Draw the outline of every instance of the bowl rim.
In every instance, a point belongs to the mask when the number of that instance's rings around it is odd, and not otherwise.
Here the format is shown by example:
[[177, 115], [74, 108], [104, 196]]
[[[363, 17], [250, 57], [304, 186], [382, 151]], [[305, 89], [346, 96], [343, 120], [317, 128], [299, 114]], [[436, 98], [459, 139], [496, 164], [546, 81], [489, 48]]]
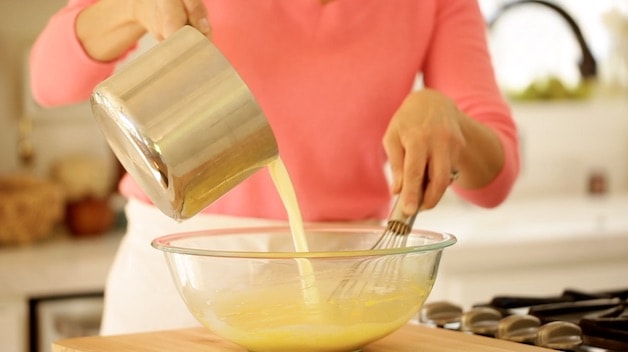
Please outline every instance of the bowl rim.
[[[434, 243], [396, 248], [341, 251], [310, 251], [306, 252], [288, 251], [261, 251], [257, 252], [249, 251], [220, 250], [189, 248], [170, 244], [174, 241], [182, 238], [201, 237], [212, 235], [232, 235], [241, 234], [245, 231], [251, 233], [291, 233], [289, 225], [280, 225], [278, 226], [248, 226], [229, 228], [219, 228], [175, 233], [157, 237], [150, 242], [152, 247], [166, 253], [211, 257], [248, 258], [267, 259], [324, 258], [370, 257], [439, 251], [456, 243], [457, 239], [454, 235], [446, 232], [413, 228], [409, 235], [422, 236], [435, 239]], [[367, 232], [365, 231], [381, 232], [385, 231], [385, 226], [377, 225], [314, 225], [310, 224], [304, 226], [305, 232], [341, 232], [345, 233], [354, 231]]]

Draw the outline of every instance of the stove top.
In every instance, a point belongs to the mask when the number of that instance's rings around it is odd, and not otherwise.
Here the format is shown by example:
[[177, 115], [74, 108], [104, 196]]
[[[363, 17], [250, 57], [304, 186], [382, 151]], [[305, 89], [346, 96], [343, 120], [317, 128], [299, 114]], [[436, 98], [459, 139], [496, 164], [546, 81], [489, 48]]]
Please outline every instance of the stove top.
[[450, 329], [523, 343], [532, 344], [558, 350], [583, 352], [628, 351], [628, 289], [624, 289], [600, 292], [586, 292], [567, 288], [559, 295], [547, 297], [507, 296], [497, 296], [484, 303], [477, 304], [467, 311], [456, 305], [449, 302], [432, 302], [425, 305], [421, 311], [420, 320], [424, 323]]

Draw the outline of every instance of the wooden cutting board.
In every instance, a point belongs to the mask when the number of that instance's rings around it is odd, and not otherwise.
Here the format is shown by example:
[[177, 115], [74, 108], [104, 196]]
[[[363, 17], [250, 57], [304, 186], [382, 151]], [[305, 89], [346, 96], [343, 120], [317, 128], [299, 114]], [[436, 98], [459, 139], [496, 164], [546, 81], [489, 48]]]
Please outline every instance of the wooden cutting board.
[[[222, 339], [204, 328], [192, 328], [188, 329], [164, 331], [125, 335], [85, 337], [62, 340], [53, 343], [52, 352], [102, 352], [106, 351], [127, 352], [233, 352], [247, 352], [240, 347]], [[453, 331], [425, 326], [409, 324], [392, 334], [364, 348], [363, 352], [497, 352], [505, 351], [532, 352], [555, 351], [548, 349]]]

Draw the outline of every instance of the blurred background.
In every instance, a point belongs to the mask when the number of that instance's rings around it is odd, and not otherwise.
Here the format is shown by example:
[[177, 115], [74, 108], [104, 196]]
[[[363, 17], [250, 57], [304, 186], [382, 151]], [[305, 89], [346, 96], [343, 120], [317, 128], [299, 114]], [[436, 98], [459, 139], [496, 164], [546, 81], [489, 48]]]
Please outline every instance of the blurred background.
[[[499, 83], [510, 103], [521, 134], [522, 174], [509, 200], [500, 208], [489, 211], [464, 205], [451, 195], [446, 196], [441, 207], [418, 217], [416, 226], [455, 233], [461, 241], [444, 257], [440, 277], [431, 299], [448, 299], [467, 306], [499, 293], [554, 294], [567, 287], [595, 290], [628, 286], [628, 164], [628, 0], [555, 0], [541, 5], [502, 0], [480, 0], [487, 23], [487, 33]], [[34, 104], [28, 89], [27, 57], [30, 46], [51, 15], [65, 4], [65, 0], [30, 1], [2, 0], [0, 6], [0, 283], [0, 350], [8, 352], [47, 351], [52, 338], [97, 333], [104, 280], [125, 224], [122, 209], [124, 202], [115, 191], [121, 170], [94, 122], [88, 103], [46, 110]]]

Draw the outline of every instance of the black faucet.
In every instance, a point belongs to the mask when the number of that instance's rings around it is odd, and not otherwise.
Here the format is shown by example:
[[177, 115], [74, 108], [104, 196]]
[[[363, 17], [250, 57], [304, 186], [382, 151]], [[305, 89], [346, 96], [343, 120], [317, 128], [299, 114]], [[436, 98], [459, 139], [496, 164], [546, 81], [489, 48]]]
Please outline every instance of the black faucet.
[[596, 62], [585, 40], [579, 27], [572, 17], [562, 8], [553, 2], [541, 0], [518, 0], [506, 4], [499, 8], [495, 15], [488, 21], [488, 25], [489, 29], [493, 26], [503, 13], [512, 8], [527, 4], [537, 4], [545, 6], [557, 12], [567, 23], [574, 34], [582, 52], [582, 57], [578, 65], [582, 80], [595, 78], [597, 71], [597, 67]]

